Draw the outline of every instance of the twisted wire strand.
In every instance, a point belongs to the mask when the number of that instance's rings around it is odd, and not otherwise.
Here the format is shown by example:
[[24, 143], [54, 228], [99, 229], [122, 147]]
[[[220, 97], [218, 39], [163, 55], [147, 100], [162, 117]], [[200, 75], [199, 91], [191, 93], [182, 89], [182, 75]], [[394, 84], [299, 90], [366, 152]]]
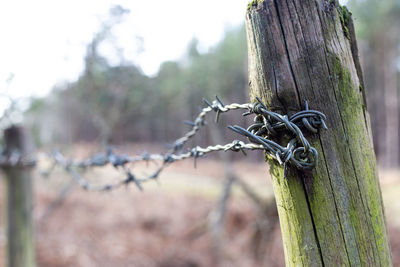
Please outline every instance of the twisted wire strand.
[[[270, 111], [258, 97], [255, 104], [248, 103], [242, 104], [233, 103], [225, 106], [218, 96], [212, 103], [203, 98], [207, 106], [203, 108], [193, 122], [185, 122], [193, 127], [180, 138], [176, 139], [169, 151], [163, 154], [153, 154], [145, 153], [135, 156], [113, 154], [112, 148], [108, 148], [105, 154], [97, 154], [87, 159], [79, 161], [66, 159], [59, 151], [54, 151], [52, 155], [54, 165], [63, 167], [82, 188], [92, 191], [108, 191], [133, 182], [142, 191], [142, 183], [152, 180], [157, 180], [161, 172], [170, 164], [177, 161], [193, 158], [196, 167], [196, 159], [212, 152], [223, 151], [245, 152], [247, 150], [263, 150], [271, 157], [279, 162], [284, 168], [285, 177], [287, 165], [291, 165], [301, 170], [308, 170], [314, 168], [317, 163], [318, 153], [310, 144], [303, 134], [302, 129], [307, 130], [311, 133], [318, 133], [320, 128], [327, 128], [325, 122], [326, 118], [324, 114], [318, 111], [309, 109], [306, 101], [305, 109], [289, 116]], [[196, 146], [183, 153], [184, 147], [190, 139], [196, 135], [205, 123], [206, 115], [211, 112], [216, 112], [216, 122], [221, 113], [225, 113], [234, 110], [247, 110], [243, 115], [255, 114], [255, 123], [245, 129], [237, 125], [227, 127], [251, 141], [248, 143], [238, 140], [223, 145], [219, 144], [205, 147]], [[84, 170], [88, 168], [105, 166], [109, 164], [124, 172], [125, 178], [113, 184], [93, 185], [80, 175], [79, 170]], [[129, 166], [137, 162], [151, 162], [155, 162], [158, 166], [154, 172], [144, 177], [136, 177], [132, 172]], [[286, 145], [281, 145], [271, 139], [286, 135], [292, 137]]]
[[203, 98], [203, 101], [206, 103], [207, 107], [203, 108], [194, 121], [195, 122], [186, 121], [186, 123], [192, 126], [192, 129], [184, 135], [176, 140], [173, 145], [171, 150], [168, 152], [173, 153], [182, 150], [184, 146], [191, 138], [195, 136], [200, 129], [205, 123], [205, 118], [208, 113], [212, 112], [216, 112], [216, 116], [215, 121], [218, 122], [219, 117], [221, 113], [225, 113], [232, 110], [236, 110], [240, 109], [247, 110], [247, 113], [250, 114], [253, 108], [253, 105], [248, 103], [242, 104], [233, 103], [228, 105], [224, 105], [222, 101], [216, 96], [216, 100], [211, 103], [207, 100]]
[[[62, 167], [83, 189], [90, 191], [107, 191], [118, 188], [133, 182], [141, 190], [143, 189], [141, 183], [157, 179], [161, 172], [170, 164], [174, 162], [191, 158], [195, 159], [203, 156], [209, 153], [219, 151], [225, 151], [264, 150], [263, 146], [250, 143], [245, 143], [242, 141], [236, 140], [232, 142], [224, 145], [208, 146], [204, 148], [199, 146], [192, 148], [189, 152], [178, 154], [168, 154], [164, 155], [158, 154], [150, 154], [143, 156], [137, 156], [130, 158], [132, 160], [116, 165], [109, 159], [113, 157], [118, 157], [117, 155], [113, 155], [107, 159], [105, 156], [103, 161], [88, 159], [82, 161], [70, 160], [66, 159], [60, 151], [53, 151], [52, 158], [54, 159], [55, 165]], [[127, 177], [113, 184], [97, 185], [92, 184], [80, 175], [78, 170], [93, 167], [105, 166], [111, 164], [117, 168], [121, 166]], [[163, 162], [155, 172], [145, 177], [136, 177], [126, 165], [128, 163], [143, 161], [148, 161], [150, 160], [162, 160]], [[100, 155], [96, 156], [100, 158]]]

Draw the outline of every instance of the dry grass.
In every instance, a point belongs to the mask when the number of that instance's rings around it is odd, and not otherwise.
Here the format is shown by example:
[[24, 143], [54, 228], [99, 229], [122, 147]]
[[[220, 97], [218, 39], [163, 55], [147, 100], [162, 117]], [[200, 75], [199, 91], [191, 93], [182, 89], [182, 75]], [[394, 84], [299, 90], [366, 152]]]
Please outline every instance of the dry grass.
[[[218, 161], [200, 159], [197, 169], [193, 169], [193, 162], [185, 161], [170, 166], [161, 176], [160, 184], [152, 183], [145, 184], [145, 191], [140, 193], [134, 185], [105, 193], [88, 193], [76, 188], [56, 211], [44, 221], [40, 219], [46, 208], [69, 178], [63, 172], [57, 172], [48, 180], [38, 176], [35, 180], [35, 213], [38, 266], [164, 266], [216, 266], [257, 266], [283, 266], [283, 252], [279, 226], [277, 225], [270, 243], [265, 249], [264, 258], [256, 258], [253, 252], [255, 243], [256, 230], [255, 225], [256, 209], [252, 202], [236, 188], [227, 213], [221, 251], [217, 255], [212, 237], [207, 229], [207, 217], [220, 193], [223, 176], [223, 166]], [[400, 187], [400, 175], [398, 171], [381, 172], [382, 189], [391, 240], [395, 266], [400, 266], [400, 203], [397, 198]], [[265, 164], [238, 162], [233, 165], [240, 177], [248, 182], [265, 199], [273, 195]], [[111, 168], [104, 170], [96, 170], [89, 174], [95, 182], [121, 178], [115, 176], [115, 171]], [[5, 244], [4, 227], [0, 227], [0, 258], [3, 258]], [[136, 173], [148, 172], [147, 166], [135, 166]]]

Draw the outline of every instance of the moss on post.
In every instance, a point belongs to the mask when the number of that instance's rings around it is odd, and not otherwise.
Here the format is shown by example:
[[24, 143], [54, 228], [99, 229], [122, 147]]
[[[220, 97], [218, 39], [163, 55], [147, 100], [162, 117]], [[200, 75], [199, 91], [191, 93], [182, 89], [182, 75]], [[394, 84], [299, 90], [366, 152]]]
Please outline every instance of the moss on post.
[[270, 166], [281, 225], [287, 266], [392, 266], [391, 257], [384, 217], [384, 213], [375, 160], [369, 128], [369, 118], [365, 108], [362, 74], [359, 65], [356, 42], [351, 14], [345, 7], [340, 6], [336, 0], [264, 0], [251, 2], [247, 12], [246, 23], [249, 54], [249, 75], [250, 93], [252, 100], [258, 95], [271, 110], [289, 114], [303, 109], [305, 100], [309, 102], [310, 108], [322, 111], [327, 117], [328, 130], [306, 137], [319, 153], [318, 165], [314, 170], [306, 172], [293, 168], [289, 169], [287, 178], [283, 178], [283, 168], [275, 162], [267, 159]]

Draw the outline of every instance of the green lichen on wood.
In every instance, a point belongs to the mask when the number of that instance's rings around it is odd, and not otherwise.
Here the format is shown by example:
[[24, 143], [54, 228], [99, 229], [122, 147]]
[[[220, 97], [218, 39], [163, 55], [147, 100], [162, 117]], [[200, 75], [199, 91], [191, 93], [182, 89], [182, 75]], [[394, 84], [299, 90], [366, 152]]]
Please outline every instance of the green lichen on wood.
[[250, 10], [254, 7], [255, 8], [257, 8], [259, 4], [263, 2], [265, 0], [253, 0], [249, 2], [247, 6], [247, 10], [249, 11]]
[[[381, 266], [390, 266], [391, 262], [390, 251], [388, 247], [382, 200], [377, 173], [376, 161], [370, 140], [366, 134], [368, 126], [365, 119], [365, 107], [362, 101], [362, 93], [359, 86], [357, 87], [353, 82], [350, 71], [345, 67], [338, 57], [334, 58], [334, 70], [337, 87], [338, 102], [346, 136], [346, 144], [350, 153], [352, 165], [347, 164], [346, 159], [342, 159], [341, 165], [353, 169], [348, 171], [349, 177], [346, 182], [349, 188], [353, 188], [359, 192], [359, 195], [352, 195], [352, 207], [350, 211], [352, 224], [358, 234], [358, 242], [361, 259], [367, 264], [370, 262], [379, 262], [384, 264]], [[371, 229], [375, 236], [368, 235], [364, 228]], [[340, 144], [336, 144], [335, 149], [339, 149]], [[364, 210], [364, 213], [359, 211]]]
[[338, 12], [340, 20], [343, 30], [345, 36], [349, 39], [350, 39], [350, 35], [349, 30], [348, 28], [352, 13], [350, 12], [346, 6], [339, 5], [338, 10]]
[[[349, 70], [342, 66], [341, 59], [337, 56], [335, 56], [334, 61], [334, 71], [336, 83], [338, 87], [338, 91], [340, 94], [342, 100], [338, 102], [343, 108], [341, 111], [347, 116], [356, 116], [361, 104], [360, 94], [355, 90], [353, 85], [352, 76]], [[357, 120], [354, 117], [353, 120]]]
[[[346, 250], [341, 235], [336, 235], [341, 232], [338, 216], [337, 218], [333, 197], [329, 184], [328, 174], [321, 154], [320, 159], [320, 163], [312, 173], [309, 171], [300, 171], [288, 164], [286, 177], [284, 177], [284, 171], [283, 166], [278, 164], [271, 156], [265, 156], [269, 164], [279, 213], [284, 243], [286, 261], [288, 266], [308, 266], [314, 264], [321, 264], [322, 258], [326, 258], [334, 259], [338, 266], [346, 266], [347, 261]], [[315, 147], [318, 151], [323, 151], [316, 135], [309, 137], [310, 144]], [[280, 143], [284, 143], [290, 138], [286, 135]], [[305, 246], [308, 248], [306, 257], [304, 250]], [[333, 253], [341, 248], [342, 253]], [[302, 228], [302, 232], [297, 230]], [[352, 261], [357, 264], [358, 262]]]
[[314, 232], [312, 220], [308, 208], [307, 200], [301, 179], [294, 179], [295, 175], [292, 173], [293, 169], [289, 169], [288, 177], [285, 178], [283, 168], [278, 162], [269, 158], [268, 160], [276, 199], [282, 232], [285, 252], [285, 261], [288, 266], [308, 266], [309, 262], [313, 266], [322, 266], [322, 261]]

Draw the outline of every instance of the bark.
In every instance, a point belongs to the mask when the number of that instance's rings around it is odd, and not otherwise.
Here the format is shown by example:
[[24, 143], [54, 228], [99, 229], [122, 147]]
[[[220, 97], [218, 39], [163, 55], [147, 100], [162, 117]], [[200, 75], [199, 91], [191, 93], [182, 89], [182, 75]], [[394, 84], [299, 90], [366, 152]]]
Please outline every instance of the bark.
[[309, 100], [310, 108], [326, 113], [328, 130], [316, 135], [308, 135], [309, 142], [319, 151], [318, 166], [311, 171], [300, 171], [293, 168], [289, 169], [287, 177], [283, 178], [283, 167], [268, 159], [277, 203], [284, 245], [286, 266], [392, 266], [381, 194], [372, 142], [368, 115], [366, 108], [361, 70], [351, 14], [335, 0], [258, 0], [249, 4], [246, 21], [249, 56], [249, 75], [250, 93], [252, 100], [258, 95], [271, 110], [289, 115], [304, 108], [304, 102]]

